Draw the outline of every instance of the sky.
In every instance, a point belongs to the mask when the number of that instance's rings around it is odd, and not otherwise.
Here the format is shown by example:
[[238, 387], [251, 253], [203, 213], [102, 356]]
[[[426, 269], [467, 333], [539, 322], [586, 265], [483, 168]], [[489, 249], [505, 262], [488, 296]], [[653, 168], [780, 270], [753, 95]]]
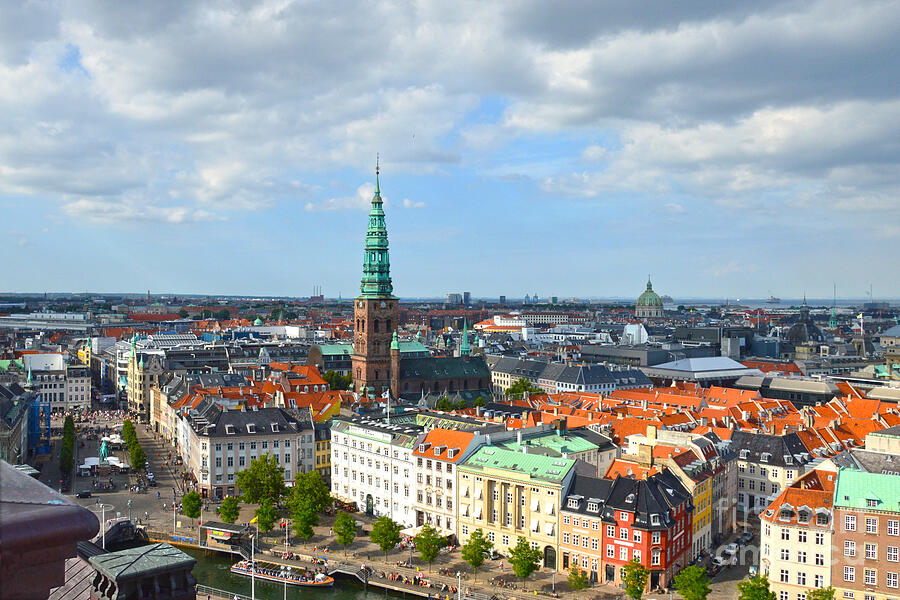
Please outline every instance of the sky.
[[138, 292], [305, 296], [318, 284], [329, 298], [358, 294], [367, 212], [379, 154], [395, 293], [405, 298], [469, 291], [475, 296], [636, 297], [651, 274], [656, 291], [676, 297], [830, 297], [834, 283], [841, 297], [900, 297], [900, 1], [609, 2], [598, 0], [555, 1], [261, 2], [121, 2], [0, 0], [0, 250], [5, 260], [0, 292]]

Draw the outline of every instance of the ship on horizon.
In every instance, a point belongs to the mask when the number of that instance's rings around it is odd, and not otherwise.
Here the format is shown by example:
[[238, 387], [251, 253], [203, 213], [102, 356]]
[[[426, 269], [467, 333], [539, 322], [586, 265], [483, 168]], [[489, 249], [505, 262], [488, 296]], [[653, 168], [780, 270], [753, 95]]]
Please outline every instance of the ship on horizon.
[[766, 302], [768, 304], [776, 304], [781, 302], [781, 299], [772, 295], [770, 295], [770, 296]]

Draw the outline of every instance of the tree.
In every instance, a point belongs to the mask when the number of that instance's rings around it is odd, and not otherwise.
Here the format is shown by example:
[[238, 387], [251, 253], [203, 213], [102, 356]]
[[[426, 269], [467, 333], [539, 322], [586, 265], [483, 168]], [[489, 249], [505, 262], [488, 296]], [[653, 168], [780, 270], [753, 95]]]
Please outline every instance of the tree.
[[340, 512], [334, 522], [333, 529], [336, 535], [336, 541], [345, 547], [345, 555], [346, 553], [346, 547], [350, 545], [354, 540], [357, 532], [357, 523], [348, 513]]
[[483, 407], [487, 404], [486, 403], [485, 399], [481, 396], [480, 396], [474, 401], [473, 406], [476, 407]]
[[414, 538], [415, 546], [423, 561], [428, 562], [430, 571], [431, 565], [439, 553], [441, 549], [447, 546], [448, 542], [447, 538], [440, 535], [438, 531], [429, 524], [425, 523], [422, 527], [419, 533]]
[[313, 470], [305, 472], [298, 476], [287, 502], [292, 511], [297, 507], [304, 503], [314, 512], [322, 512], [334, 503], [328, 487], [318, 471]]
[[806, 596], [807, 600], [835, 600], [835, 589], [830, 586], [826, 588], [817, 588], [809, 591]]
[[257, 520], [257, 526], [261, 532], [266, 533], [272, 530], [276, 519], [276, 513], [272, 501], [268, 498], [264, 498], [260, 501], [259, 506], [255, 512], [255, 516]]
[[516, 381], [506, 390], [505, 395], [511, 397], [521, 397], [526, 391], [530, 394], [542, 394], [545, 392], [522, 377]]
[[473, 574], [477, 582], [477, 568], [481, 566], [484, 562], [486, 557], [490, 552], [494, 545], [484, 536], [482, 529], [478, 528], [473, 531], [466, 543], [461, 546], [461, 556], [473, 569]]
[[182, 498], [183, 513], [192, 520], [198, 518], [201, 514], [201, 509], [202, 501], [199, 493], [195, 491], [191, 491]]
[[528, 541], [524, 537], [519, 536], [515, 547], [510, 550], [510, 561], [515, 575], [523, 580], [523, 589], [524, 591], [525, 580], [535, 571], [539, 568], [542, 554], [539, 548], [532, 548]]
[[227, 309], [221, 309], [215, 313], [215, 316], [217, 320], [226, 320], [230, 318], [230, 311]]
[[373, 524], [370, 536], [370, 540], [377, 545], [385, 554], [385, 561], [387, 561], [387, 553], [399, 543], [402, 526], [386, 516], [382, 516]]
[[285, 493], [284, 474], [282, 466], [272, 458], [268, 453], [256, 459], [252, 459], [249, 467], [237, 473], [237, 484], [243, 496], [244, 501], [251, 504], [256, 504], [265, 498], [269, 499], [273, 502], [278, 502]]
[[314, 535], [313, 527], [319, 524], [319, 513], [313, 510], [309, 504], [301, 503], [291, 514], [294, 526], [294, 531], [300, 539], [306, 541]]
[[328, 370], [323, 376], [323, 379], [328, 383], [331, 390], [348, 390], [352, 382], [352, 377], [349, 375], [344, 376], [332, 370]]
[[568, 585], [569, 589], [576, 591], [584, 589], [590, 585], [590, 581], [585, 571], [575, 566], [573, 566], [568, 575]]
[[146, 457], [144, 452], [141, 446], [137, 444], [133, 444], [130, 448], [130, 455], [132, 467], [135, 469], [140, 469], [146, 466]]
[[240, 508], [240, 504], [239, 499], [235, 496], [227, 496], [224, 500], [216, 512], [225, 523], [235, 523], [239, 516]]
[[769, 583], [766, 575], [758, 575], [758, 576], [738, 583], [739, 600], [776, 600], [776, 594], [769, 589]]
[[674, 588], [683, 596], [684, 600], [705, 600], [710, 592], [709, 580], [706, 573], [706, 570], [698, 566], [694, 565], [685, 568], [674, 577]]
[[184, 319], [188, 318], [189, 314], [187, 310], [183, 308], [178, 311], [178, 315], [183, 319]]
[[626, 594], [635, 600], [640, 600], [646, 587], [649, 572], [637, 559], [633, 559], [623, 566], [623, 579]]

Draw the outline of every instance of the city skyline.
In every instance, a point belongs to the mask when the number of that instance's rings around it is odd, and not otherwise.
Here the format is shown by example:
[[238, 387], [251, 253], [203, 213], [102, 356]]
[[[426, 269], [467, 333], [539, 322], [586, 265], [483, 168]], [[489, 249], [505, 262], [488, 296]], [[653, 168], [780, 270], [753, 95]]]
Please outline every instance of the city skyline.
[[823, 1], [718, 4], [688, 3], [647, 14], [592, 3], [483, 5], [454, 8], [422, 2], [414, 12], [391, 4], [306, 6], [257, 4], [244, 9], [203, 4], [144, 7], [52, 4], [9, 7], [18, 26], [0, 37], [0, 99], [6, 122], [0, 139], [0, 204], [6, 216], [0, 245], [11, 263], [2, 292], [157, 290], [181, 294], [303, 296], [320, 284], [328, 297], [357, 295], [376, 152], [380, 159], [396, 295], [433, 298], [468, 289], [476, 298], [537, 292], [567, 298], [634, 298], [651, 275], [657, 292], [679, 298], [830, 298], [835, 280], [840, 298], [865, 298], [871, 284], [875, 300], [900, 298], [895, 259], [900, 242], [900, 177], [897, 163], [900, 116], [896, 60], [900, 3], [853, 4]]

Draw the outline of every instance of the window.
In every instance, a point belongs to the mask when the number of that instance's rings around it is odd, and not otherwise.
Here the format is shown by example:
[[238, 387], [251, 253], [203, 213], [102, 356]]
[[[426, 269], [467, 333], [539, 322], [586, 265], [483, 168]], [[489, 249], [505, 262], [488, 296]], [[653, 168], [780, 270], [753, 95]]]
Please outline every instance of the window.
[[573, 534], [572, 537], [572, 542], [574, 546], [579, 546], [580, 544], [580, 535], [578, 534]]
[[877, 559], [877, 545], [873, 543], [865, 543], [865, 559]]
[[866, 517], [865, 522], [866, 526], [865, 530], [867, 534], [877, 534], [878, 530], [878, 524], [877, 517]]
[[800, 563], [806, 563], [807, 561], [807, 553], [804, 551], [798, 551], [798, 555], [797, 560]]
[[629, 539], [628, 532], [627, 528], [622, 527], [624, 528], [620, 528], [619, 532], [620, 536], [619, 534], [620, 539], [624, 540], [628, 540]]
[[489, 531], [488, 534], [488, 538], [492, 543], [495, 542], [495, 534], [493, 531]]
[[844, 566], [843, 572], [844, 578], [843, 578], [845, 582], [855, 582], [855, 567], [851, 566]]
[[784, 583], [788, 583], [789, 581], [789, 572], [785, 569], [781, 569], [780, 572], [780, 582]]
[[570, 518], [568, 515], [564, 515], [563, 518], [563, 523], [566, 524], [570, 524]]
[[615, 526], [613, 525], [607, 525], [607, 536], [610, 537], [614, 537], [615, 535]]
[[790, 530], [786, 528], [782, 528], [781, 531], [781, 540], [784, 541], [789, 541], [790, 539]]
[[816, 566], [824, 566], [825, 562], [824, 561], [824, 555], [818, 552], [815, 556], [815, 562]]
[[659, 565], [660, 563], [660, 558], [661, 554], [659, 549], [654, 549], [652, 550], [651, 559], [651, 564], [654, 565]]
[[641, 560], [641, 551], [637, 549], [633, 549], [632, 554], [632, 558], [636, 561], [640, 562]]
[[898, 546], [887, 546], [887, 560], [891, 562], [898, 562], [900, 559], [900, 553], [898, 553]]
[[641, 542], [642, 540], [642, 532], [640, 531], [635, 530], [634, 532], [633, 530], [633, 541], [636, 542]]
[[564, 532], [562, 537], [563, 539], [563, 543], [568, 544], [570, 543], [570, 535], [568, 532]]
[[815, 535], [815, 544], [818, 545], [824, 545], [824, 533], [818, 532]]
[[620, 557], [619, 555], [620, 560], [627, 561], [628, 559], [628, 549], [624, 547], [620, 547]]
[[845, 541], [844, 546], [844, 555], [850, 557], [854, 557], [856, 554], [856, 543], [853, 541]]
[[503, 536], [502, 534], [501, 542], [504, 546], [508, 546], [509, 544], [509, 536], [505, 534]]
[[820, 526], [824, 526], [828, 524], [828, 515], [824, 513], [818, 513], [817, 516], [816, 520], [816, 524]]
[[598, 548], [598, 539], [596, 538], [591, 538], [591, 549], [593, 550], [597, 550]]
[[870, 569], [866, 568], [864, 572], [864, 581], [866, 585], [876, 585], [877, 581], [877, 573], [875, 569]]
[[807, 531], [803, 530], [799, 531], [798, 532], [798, 541], [803, 543], [807, 542]]
[[819, 574], [818, 574], [814, 576], [814, 587], [819, 588], [823, 587], [824, 585], [824, 576]]
[[804, 572], [798, 572], [797, 575], [797, 584], [805, 586], [806, 584], [806, 573]]
[[789, 549], [783, 548], [780, 551], [780, 559], [786, 561], [790, 560], [790, 553]]
[[844, 531], [856, 531], [856, 515], [845, 515], [844, 520]]
[[461, 533], [464, 535], [468, 535], [468, 525], [462, 525], [461, 528]]
[[895, 536], [900, 535], [900, 520], [895, 520], [889, 519], [887, 522], [887, 535]]
[[888, 572], [886, 575], [886, 586], [890, 588], [898, 588], [898, 573], [894, 572]]
[[610, 544], [608, 546], [607, 544], [607, 549], [606, 556], [609, 558], [614, 558], [615, 556], [615, 549], [614, 545]]
[[789, 594], [786, 590], [781, 590], [779, 593], [779, 597], [778, 595], [779, 600], [789, 600]]
[[651, 543], [654, 544], [660, 544], [661, 538], [661, 532], [657, 531], [653, 531], [651, 537]]

